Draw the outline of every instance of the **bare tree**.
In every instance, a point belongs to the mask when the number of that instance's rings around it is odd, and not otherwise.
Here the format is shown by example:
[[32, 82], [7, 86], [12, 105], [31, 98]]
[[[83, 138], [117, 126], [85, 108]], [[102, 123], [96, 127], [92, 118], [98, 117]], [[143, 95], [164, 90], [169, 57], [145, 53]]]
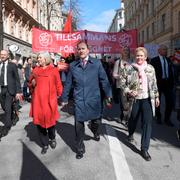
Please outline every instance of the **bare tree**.
[[65, 0], [64, 3], [63, 8], [65, 13], [66, 11], [66, 14], [69, 10], [70, 9], [72, 10], [72, 14], [73, 18], [72, 22], [73, 30], [77, 30], [81, 21], [81, 16], [82, 12], [80, 8], [80, 0]]
[[[60, 13], [62, 9], [61, 8], [64, 2], [64, 0], [46, 0], [45, 4], [47, 13], [48, 29], [50, 29], [50, 18], [54, 16], [55, 17], [63, 18], [62, 17], [62, 15]], [[58, 9], [54, 7], [58, 7], [59, 5], [59, 9]]]

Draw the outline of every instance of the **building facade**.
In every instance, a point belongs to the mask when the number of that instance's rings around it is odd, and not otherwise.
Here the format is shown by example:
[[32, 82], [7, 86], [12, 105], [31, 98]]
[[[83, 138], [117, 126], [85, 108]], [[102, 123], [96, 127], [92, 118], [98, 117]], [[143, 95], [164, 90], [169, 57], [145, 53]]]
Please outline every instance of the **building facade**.
[[135, 27], [138, 31], [138, 37], [137, 37], [139, 45], [146, 44], [164, 44], [168, 46], [169, 48], [169, 54], [173, 53], [175, 49], [180, 48], [180, 1], [178, 0], [135, 0], [137, 1], [131, 0], [121, 0], [124, 4], [125, 14], [125, 29], [135, 29]]
[[41, 25], [47, 29], [55, 31], [61, 31], [63, 27], [63, 19], [64, 19], [62, 11], [62, 5], [64, 4], [64, 0], [39, 0], [38, 3], [38, 21]]
[[1, 40], [2, 43], [0, 48], [9, 49], [12, 51], [16, 58], [16, 59], [20, 58], [24, 59], [27, 57], [32, 55], [32, 28], [35, 27], [46, 29], [57, 30], [62, 30], [62, 24], [60, 19], [61, 17], [61, 7], [64, 1], [60, 0], [53, 1], [41, 0], [0, 0], [1, 4], [2, 11], [1, 18]]
[[124, 3], [121, 3], [121, 8], [116, 10], [115, 16], [114, 17], [112, 21], [108, 30], [108, 32], [119, 32], [123, 30], [124, 26], [124, 20], [125, 22], [124, 15]]

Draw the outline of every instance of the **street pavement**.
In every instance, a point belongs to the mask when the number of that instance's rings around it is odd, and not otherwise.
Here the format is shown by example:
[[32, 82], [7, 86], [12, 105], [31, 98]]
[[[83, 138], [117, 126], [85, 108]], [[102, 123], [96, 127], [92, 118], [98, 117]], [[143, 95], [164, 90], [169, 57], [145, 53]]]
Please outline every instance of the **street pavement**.
[[[12, 127], [11, 131], [7, 136], [2, 138], [0, 144], [0, 180], [133, 180], [176, 180], [180, 179], [180, 173], [179, 169], [180, 165], [180, 141], [177, 140], [176, 133], [176, 128], [178, 124], [175, 118], [175, 113], [172, 117], [175, 127], [169, 127], [163, 124], [159, 125], [153, 122], [153, 128], [151, 144], [149, 151], [152, 157], [152, 161], [147, 162], [140, 156], [140, 129], [141, 125], [139, 121], [137, 130], [135, 134], [135, 142], [131, 144], [126, 140], [127, 136], [127, 128], [122, 124], [116, 122], [119, 116], [119, 105], [113, 105], [113, 109], [105, 111], [101, 129], [101, 140], [98, 142], [94, 141], [93, 136], [86, 123], [86, 133], [85, 140], [86, 152], [83, 159], [77, 160], [75, 157], [75, 138], [73, 112], [72, 106], [67, 107], [62, 110], [60, 110], [61, 116], [57, 124], [57, 133], [56, 137], [57, 141], [57, 146], [54, 150], [49, 147], [47, 154], [41, 156], [41, 149], [38, 134], [36, 128], [29, 117], [29, 113], [30, 103], [24, 103], [21, 110], [20, 119], [16, 126]], [[0, 108], [0, 116], [2, 122], [3, 120], [3, 112]]]

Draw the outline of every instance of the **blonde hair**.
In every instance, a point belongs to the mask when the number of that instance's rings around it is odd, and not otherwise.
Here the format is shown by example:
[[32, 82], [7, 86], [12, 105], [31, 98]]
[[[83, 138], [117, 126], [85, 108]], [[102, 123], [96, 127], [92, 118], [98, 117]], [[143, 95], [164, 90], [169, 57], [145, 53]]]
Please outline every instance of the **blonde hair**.
[[148, 57], [148, 53], [146, 48], [142, 47], [138, 47], [139, 48], [136, 48], [135, 52], [137, 55], [137, 52], [141, 51], [145, 53], [143, 54], [147, 57]]
[[51, 57], [49, 53], [50, 52], [40, 52], [37, 57], [40, 57], [38, 56], [45, 58], [46, 62], [46, 65], [49, 65], [52, 61]]

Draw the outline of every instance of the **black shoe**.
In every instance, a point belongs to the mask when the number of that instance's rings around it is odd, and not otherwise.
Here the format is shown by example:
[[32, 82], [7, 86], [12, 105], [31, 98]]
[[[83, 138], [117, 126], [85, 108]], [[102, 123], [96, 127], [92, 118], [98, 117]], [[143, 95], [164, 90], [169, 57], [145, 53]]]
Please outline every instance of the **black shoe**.
[[19, 120], [19, 117], [17, 115], [13, 118], [12, 122], [12, 126], [15, 126]]
[[48, 146], [43, 146], [42, 151], [41, 149], [41, 154], [46, 154], [48, 149]]
[[149, 151], [141, 150], [141, 154], [143, 158], [147, 161], [151, 161], [151, 157], [148, 152]]
[[76, 159], [80, 159], [83, 158], [83, 154], [85, 153], [85, 146], [82, 146], [84, 147], [80, 150], [77, 150], [76, 157]]
[[165, 124], [168, 126], [173, 127], [175, 125], [170, 121], [165, 121]]
[[78, 152], [76, 155], [76, 159], [79, 159], [83, 158], [83, 153], [82, 152]]
[[3, 127], [0, 133], [0, 138], [5, 136], [8, 135], [10, 128]]
[[54, 140], [50, 140], [49, 144], [52, 149], [55, 149], [57, 144], [56, 139], [52, 139]]
[[94, 140], [96, 141], [100, 141], [100, 135], [97, 133], [95, 133], [94, 136]]
[[128, 142], [132, 143], [134, 140], [134, 139], [133, 135], [129, 135], [127, 139], [128, 141]]
[[121, 119], [117, 119], [116, 122], [121, 124], [122, 122], [122, 120]]

